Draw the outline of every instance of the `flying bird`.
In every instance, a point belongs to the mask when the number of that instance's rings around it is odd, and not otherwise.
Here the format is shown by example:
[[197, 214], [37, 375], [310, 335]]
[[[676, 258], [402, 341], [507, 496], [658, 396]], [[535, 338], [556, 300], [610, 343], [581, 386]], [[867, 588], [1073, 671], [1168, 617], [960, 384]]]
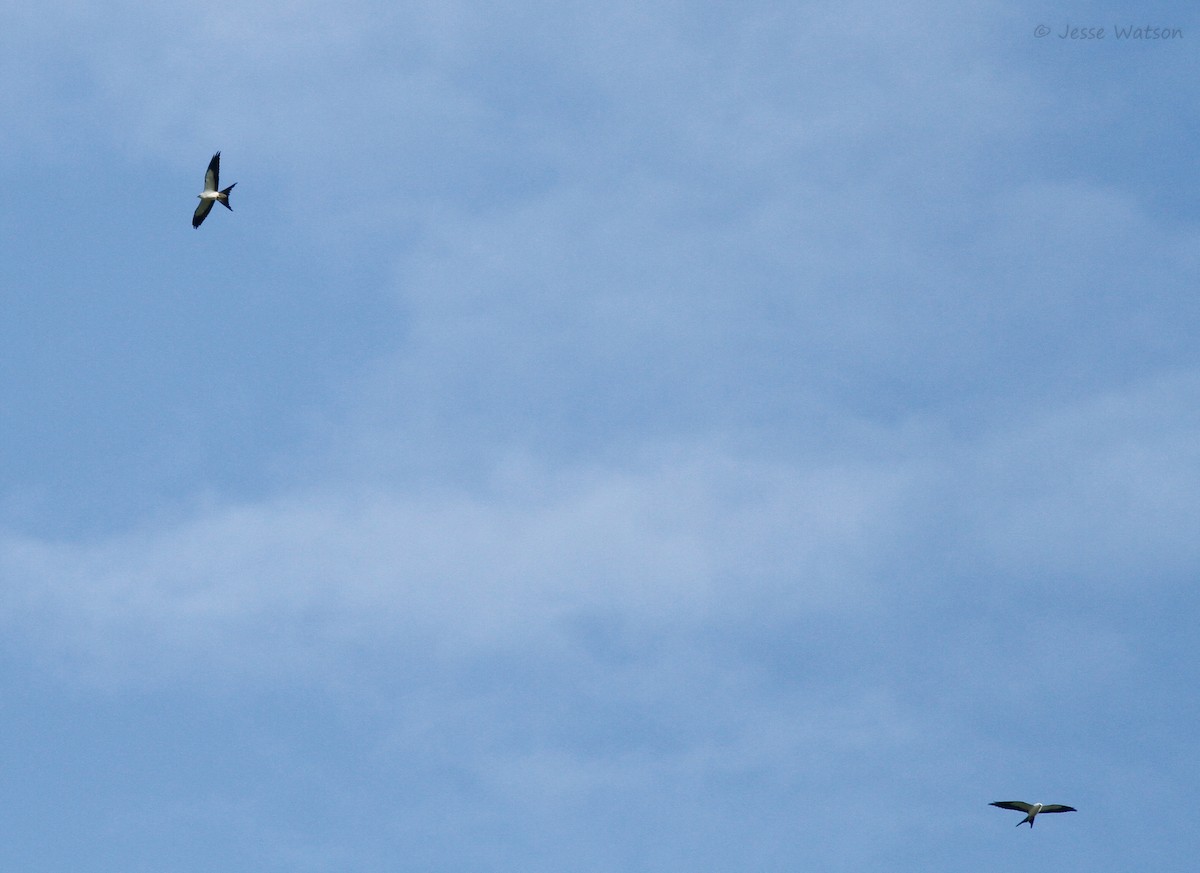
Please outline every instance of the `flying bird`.
[[192, 222], [193, 228], [199, 228], [213, 207], [214, 202], [220, 202], [232, 211], [229, 201], [229, 194], [237, 183], [231, 185], [223, 190], [218, 190], [220, 154], [219, 150], [212, 158], [205, 174], [204, 190], [199, 194], [200, 202], [195, 211]]
[[1028, 822], [1032, 829], [1035, 817], [1039, 814], [1046, 813], [1057, 813], [1078, 811], [1072, 807], [1059, 804], [1046, 804], [1036, 803], [1032, 804], [1019, 801], [1001, 801], [988, 804], [996, 807], [1023, 812], [1026, 816], [1017, 826]]

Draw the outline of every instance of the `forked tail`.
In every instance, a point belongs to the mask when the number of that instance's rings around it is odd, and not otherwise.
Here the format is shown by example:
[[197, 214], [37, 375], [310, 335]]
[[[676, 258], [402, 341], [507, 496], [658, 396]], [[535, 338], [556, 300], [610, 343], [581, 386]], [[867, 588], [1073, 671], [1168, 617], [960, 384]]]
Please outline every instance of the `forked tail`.
[[221, 193], [220, 202], [224, 204], [226, 208], [232, 211], [228, 198], [230, 193], [237, 183], [233, 183], [227, 188], [222, 190]]

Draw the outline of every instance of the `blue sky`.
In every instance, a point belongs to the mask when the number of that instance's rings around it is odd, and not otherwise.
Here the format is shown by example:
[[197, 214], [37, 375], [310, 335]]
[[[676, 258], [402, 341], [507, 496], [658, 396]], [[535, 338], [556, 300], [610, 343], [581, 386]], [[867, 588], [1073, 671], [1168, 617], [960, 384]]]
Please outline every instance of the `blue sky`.
[[[0, 435], [0, 860], [29, 871], [579, 871], [1192, 871], [1196, 837], [1200, 469], [1200, 209], [1195, 205], [1199, 19], [1190, 5], [959, 3], [744, 4], [251, 2], [7, 5], [0, 13], [0, 150], [8, 170], [0, 219]], [[189, 227], [206, 162], [218, 148], [234, 208]], [[1017, 831], [1018, 815], [986, 806], [1005, 799], [1069, 803], [1080, 811]], [[1114, 26], [1179, 27], [1178, 39], [1118, 40]], [[1108, 29], [1104, 40], [1060, 39], [1066, 25]]]

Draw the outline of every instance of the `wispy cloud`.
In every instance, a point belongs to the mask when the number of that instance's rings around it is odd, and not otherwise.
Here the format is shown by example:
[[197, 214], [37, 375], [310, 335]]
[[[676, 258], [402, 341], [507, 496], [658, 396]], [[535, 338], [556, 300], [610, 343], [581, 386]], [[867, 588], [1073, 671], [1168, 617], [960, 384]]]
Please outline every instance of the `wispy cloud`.
[[889, 526], [897, 479], [877, 472], [833, 469], [798, 472], [701, 451], [638, 468], [553, 472], [527, 467], [501, 474], [484, 494], [458, 492], [317, 494], [216, 509], [184, 521], [87, 544], [37, 542], [10, 536], [5, 555], [8, 613], [55, 632], [31, 636], [59, 640], [67, 651], [93, 666], [113, 657], [118, 672], [186, 668], [194, 659], [259, 663], [265, 670], [305, 668], [325, 650], [339, 656], [360, 647], [422, 647], [452, 659], [519, 645], [562, 647], [575, 619], [610, 615], [637, 629], [693, 630], [774, 605], [779, 610], [832, 607], [865, 596], [866, 570], [879, 555], [857, 545], [875, 526]]

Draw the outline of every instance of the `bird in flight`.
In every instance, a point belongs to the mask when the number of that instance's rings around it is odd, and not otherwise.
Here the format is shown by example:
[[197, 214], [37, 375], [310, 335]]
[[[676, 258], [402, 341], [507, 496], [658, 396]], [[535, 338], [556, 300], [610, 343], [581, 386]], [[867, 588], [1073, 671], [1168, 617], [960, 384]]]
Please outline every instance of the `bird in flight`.
[[1017, 826], [1028, 822], [1032, 829], [1035, 817], [1039, 814], [1048, 813], [1057, 813], [1078, 811], [1072, 807], [1059, 804], [1046, 804], [1036, 803], [1032, 804], [1019, 801], [1001, 801], [988, 804], [996, 807], [1023, 812], [1026, 816]]
[[212, 158], [205, 174], [204, 190], [199, 194], [200, 202], [195, 211], [192, 222], [193, 228], [198, 228], [209, 214], [215, 202], [220, 202], [232, 211], [229, 201], [229, 195], [236, 183], [231, 185], [223, 190], [218, 190], [220, 154], [219, 150]]

